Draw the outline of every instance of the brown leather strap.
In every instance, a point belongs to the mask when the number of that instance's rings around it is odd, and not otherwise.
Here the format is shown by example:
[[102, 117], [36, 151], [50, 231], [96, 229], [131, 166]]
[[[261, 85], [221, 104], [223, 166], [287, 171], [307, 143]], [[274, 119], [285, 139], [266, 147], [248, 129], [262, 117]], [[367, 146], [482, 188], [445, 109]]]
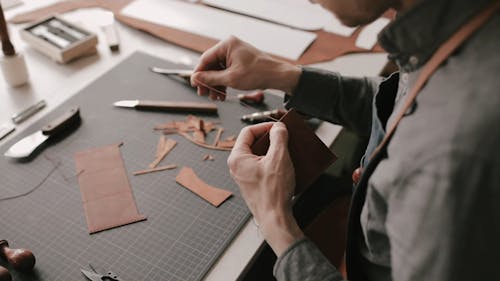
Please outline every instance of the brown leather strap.
[[407, 111], [412, 105], [418, 94], [428, 80], [441, 64], [445, 60], [467, 39], [489, 19], [500, 7], [500, 1], [496, 0], [495, 1], [464, 25], [446, 41], [443, 43], [430, 59], [423, 67], [420, 74], [413, 87], [408, 95], [408, 98], [402, 109], [398, 114], [397, 117], [379, 145], [376, 148], [370, 157], [371, 159], [383, 149], [387, 144], [394, 133], [397, 127]]

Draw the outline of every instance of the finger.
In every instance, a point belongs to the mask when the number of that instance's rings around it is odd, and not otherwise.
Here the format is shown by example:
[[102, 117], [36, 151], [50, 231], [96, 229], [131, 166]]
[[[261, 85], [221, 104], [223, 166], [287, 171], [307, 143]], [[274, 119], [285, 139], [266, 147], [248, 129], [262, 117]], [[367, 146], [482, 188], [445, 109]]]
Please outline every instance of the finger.
[[191, 75], [191, 80], [192, 86], [213, 86], [211, 87], [218, 86], [230, 86], [229, 84], [231, 81], [231, 73], [229, 69], [225, 69], [223, 70], [216, 70], [202, 71], [196, 72]]
[[227, 41], [221, 41], [203, 53], [198, 64], [194, 69], [194, 72], [201, 71], [209, 69], [214, 69], [212, 68], [218, 69], [221, 64], [225, 65], [227, 50], [228, 46]]
[[209, 92], [208, 88], [207, 88], [203, 86], [198, 86], [197, 88], [197, 92], [199, 96], [207, 96]]
[[270, 141], [270, 145], [267, 153], [265, 158], [269, 158], [272, 161], [277, 160], [283, 156], [284, 154], [288, 152], [288, 132], [285, 124], [281, 122], [275, 122], [270, 131], [269, 135]]
[[237, 151], [242, 153], [253, 154], [251, 150], [251, 146], [256, 140], [269, 131], [273, 124], [273, 122], [267, 122], [265, 123], [261, 123], [256, 125], [248, 126], [242, 129], [239, 135], [233, 148], [233, 151]]

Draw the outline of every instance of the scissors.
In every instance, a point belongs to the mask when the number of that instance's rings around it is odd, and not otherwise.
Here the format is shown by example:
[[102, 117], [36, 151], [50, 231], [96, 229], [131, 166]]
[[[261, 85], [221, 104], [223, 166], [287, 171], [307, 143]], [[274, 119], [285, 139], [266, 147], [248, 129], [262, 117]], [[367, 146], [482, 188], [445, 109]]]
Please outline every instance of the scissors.
[[93, 281], [123, 281], [122, 279], [117, 276], [117, 275], [110, 271], [103, 275], [96, 272], [94, 268], [90, 265], [89, 266], [91, 267], [92, 271], [81, 269], [82, 274], [90, 280]]

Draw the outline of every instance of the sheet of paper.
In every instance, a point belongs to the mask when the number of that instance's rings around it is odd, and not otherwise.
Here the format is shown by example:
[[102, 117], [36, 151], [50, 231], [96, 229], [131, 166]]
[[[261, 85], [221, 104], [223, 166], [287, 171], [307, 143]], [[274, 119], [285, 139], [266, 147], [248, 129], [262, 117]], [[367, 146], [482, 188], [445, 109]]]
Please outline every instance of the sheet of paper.
[[349, 27], [342, 24], [338, 18], [337, 18], [333, 15], [331, 15], [329, 19], [325, 22], [324, 29], [326, 31], [340, 35], [346, 37], [350, 37], [354, 32], [357, 28], [358, 27]]
[[244, 16], [212, 8], [180, 1], [172, 0], [137, 0], [124, 8], [121, 12], [123, 15], [178, 29], [196, 34], [205, 36], [220, 40], [226, 39], [232, 34], [262, 50], [272, 54], [293, 60], [297, 60], [306, 49], [316, 38], [316, 34], [310, 32], [302, 31]]
[[344, 36], [350, 36], [356, 29], [342, 25], [338, 19], [334, 15], [317, 4], [313, 4], [306, 0], [203, 0], [204, 4], [244, 14], [296, 28], [307, 30], [318, 30], [323, 29], [329, 32]]
[[0, 0], [0, 2], [4, 10], [6, 10], [13, 7], [20, 5], [23, 3], [21, 0]]
[[377, 38], [378, 34], [390, 21], [389, 19], [385, 18], [379, 18], [370, 24], [364, 27], [357, 37], [355, 44], [358, 47], [370, 50], [374, 47], [377, 42]]
[[[203, 3], [212, 6], [248, 15], [266, 20], [293, 27], [306, 30], [318, 30], [323, 28], [325, 17], [321, 10], [319, 12], [315, 9], [322, 9], [317, 6], [313, 5], [306, 0], [300, 1], [278, 0], [203, 0]], [[320, 17], [317, 16], [319, 13]]]

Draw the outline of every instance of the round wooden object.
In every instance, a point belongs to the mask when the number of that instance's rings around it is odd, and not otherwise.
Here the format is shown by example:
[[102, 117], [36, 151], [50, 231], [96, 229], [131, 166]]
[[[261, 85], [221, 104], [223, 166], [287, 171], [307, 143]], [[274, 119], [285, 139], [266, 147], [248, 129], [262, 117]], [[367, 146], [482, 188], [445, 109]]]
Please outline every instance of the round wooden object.
[[29, 271], [33, 269], [36, 261], [34, 256], [32, 252], [26, 249], [13, 249], [9, 248], [9, 243], [5, 240], [0, 240], [0, 256], [4, 259], [15, 269], [24, 272]]

